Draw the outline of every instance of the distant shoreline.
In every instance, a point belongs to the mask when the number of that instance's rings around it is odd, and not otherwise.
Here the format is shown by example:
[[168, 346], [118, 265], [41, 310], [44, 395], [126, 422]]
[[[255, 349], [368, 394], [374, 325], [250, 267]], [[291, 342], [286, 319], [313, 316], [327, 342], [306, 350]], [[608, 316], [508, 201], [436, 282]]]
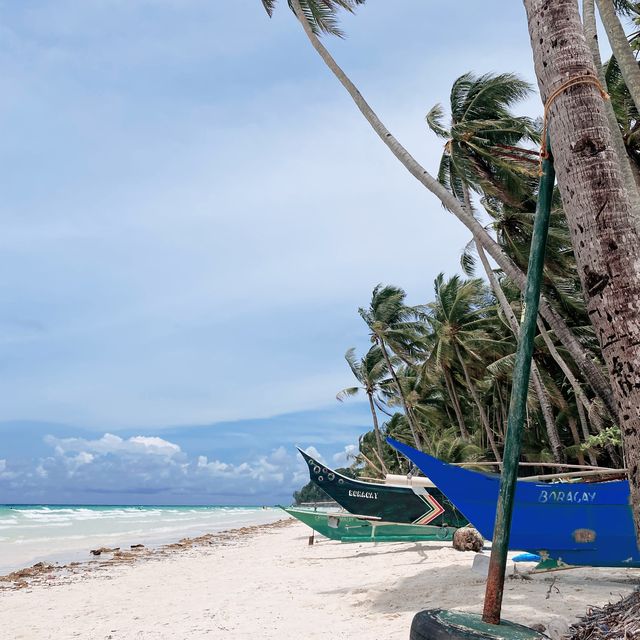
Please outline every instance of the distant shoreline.
[[234, 540], [261, 532], [279, 528], [293, 524], [295, 520], [286, 516], [283, 511], [283, 518], [274, 522], [230, 529], [194, 537], [189, 537], [157, 546], [147, 546], [141, 543], [131, 545], [127, 548], [120, 548], [100, 553], [99, 558], [91, 557], [84, 561], [61, 562], [63, 563], [41, 561], [30, 566], [21, 568], [4, 575], [0, 575], [0, 590], [16, 590], [54, 582], [71, 576], [82, 575], [120, 565], [131, 565], [138, 562], [152, 559], [156, 560], [187, 550], [205, 546], [226, 544]]
[[207, 534], [272, 522], [282, 517], [282, 512], [276, 508], [237, 506], [192, 506], [68, 505], [64, 506], [42, 505], [0, 506], [0, 576], [40, 562], [66, 564], [91, 560], [90, 551], [101, 548], [114, 548], [129, 549], [131, 545], [143, 545], [149, 548], [156, 548], [183, 538], [193, 538]]

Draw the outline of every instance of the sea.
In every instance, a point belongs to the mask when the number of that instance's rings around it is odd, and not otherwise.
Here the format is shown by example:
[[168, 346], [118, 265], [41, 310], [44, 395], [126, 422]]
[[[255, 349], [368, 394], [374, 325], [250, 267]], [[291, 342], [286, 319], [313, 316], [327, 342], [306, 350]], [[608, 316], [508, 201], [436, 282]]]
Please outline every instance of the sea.
[[104, 506], [82, 505], [0, 505], [0, 576], [41, 561], [62, 563], [92, 560], [90, 550], [101, 547], [121, 547], [124, 551], [134, 544], [155, 547], [182, 539], [247, 526], [271, 523], [288, 516], [279, 508], [236, 506]]

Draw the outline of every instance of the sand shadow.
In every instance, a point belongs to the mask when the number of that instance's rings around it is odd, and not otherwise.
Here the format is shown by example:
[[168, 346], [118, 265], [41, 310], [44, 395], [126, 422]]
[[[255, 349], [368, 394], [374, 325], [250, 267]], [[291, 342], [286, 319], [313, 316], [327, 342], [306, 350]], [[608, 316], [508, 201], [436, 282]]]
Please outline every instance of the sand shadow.
[[[313, 559], [331, 561], [340, 561], [348, 559], [354, 559], [372, 556], [391, 555], [395, 555], [411, 553], [417, 554], [422, 559], [421, 563], [428, 559], [428, 552], [439, 550], [445, 548], [450, 548], [450, 544], [423, 546], [417, 543], [411, 547], [405, 547], [406, 543], [395, 543], [403, 546], [403, 547], [390, 548], [389, 550], [381, 551], [379, 546], [373, 550], [356, 550], [352, 555], [343, 555], [332, 557], [315, 557]], [[395, 544], [394, 543], [378, 543], [378, 545], [385, 545], [385, 547]], [[337, 541], [331, 541], [337, 544], [344, 544]], [[363, 543], [372, 545], [374, 543]], [[351, 543], [344, 543], [345, 545]]]

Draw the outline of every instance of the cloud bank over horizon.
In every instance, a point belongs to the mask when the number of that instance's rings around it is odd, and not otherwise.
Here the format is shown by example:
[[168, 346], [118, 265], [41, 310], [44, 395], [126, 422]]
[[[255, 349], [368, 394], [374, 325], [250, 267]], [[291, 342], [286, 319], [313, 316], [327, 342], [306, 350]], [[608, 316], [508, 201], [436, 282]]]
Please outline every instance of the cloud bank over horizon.
[[[290, 503], [294, 492], [309, 481], [305, 463], [294, 447], [299, 446], [315, 457], [335, 467], [352, 465], [358, 434], [367, 429], [365, 406], [355, 404], [339, 418], [339, 412], [319, 412], [315, 416], [295, 414], [258, 421], [194, 427], [180, 427], [160, 431], [160, 436], [132, 431], [114, 433], [76, 429], [70, 437], [71, 428], [65, 425], [34, 424], [23, 433], [24, 444], [17, 443], [16, 450], [0, 461], [0, 503], [170, 504], [255, 504]], [[269, 436], [263, 432], [269, 429], [276, 431]], [[11, 427], [5, 425], [0, 436]]]

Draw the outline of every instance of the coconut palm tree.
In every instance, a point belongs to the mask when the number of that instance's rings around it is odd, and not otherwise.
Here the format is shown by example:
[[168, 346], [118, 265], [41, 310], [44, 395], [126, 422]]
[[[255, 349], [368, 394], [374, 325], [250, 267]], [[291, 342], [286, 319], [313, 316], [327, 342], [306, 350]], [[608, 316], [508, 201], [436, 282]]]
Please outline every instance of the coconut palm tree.
[[442, 273], [435, 279], [435, 300], [424, 307], [425, 319], [429, 326], [432, 344], [428, 360], [439, 366], [443, 363], [450, 368], [454, 362], [460, 366], [464, 377], [466, 389], [471, 395], [476, 406], [490, 446], [496, 460], [501, 462], [501, 456], [485, 408], [481, 399], [474, 373], [486, 366], [482, 353], [489, 347], [495, 348], [500, 341], [495, 339], [490, 333], [487, 315], [487, 293], [481, 280], [477, 279], [462, 281], [456, 274], [446, 282]]
[[640, 69], [628, 41], [627, 36], [617, 14], [617, 9], [627, 13], [630, 7], [628, 2], [617, 2], [613, 0], [596, 0], [599, 13], [614, 55], [619, 65], [626, 84], [636, 108], [640, 110]]
[[516, 207], [531, 196], [533, 181], [537, 178], [538, 162], [538, 152], [521, 145], [527, 142], [539, 143], [539, 128], [533, 120], [527, 117], [516, 116], [510, 111], [513, 104], [527, 97], [531, 91], [530, 85], [513, 74], [486, 74], [478, 77], [471, 73], [466, 73], [457, 79], [452, 86], [449, 108], [451, 119], [449, 127], [444, 124], [444, 108], [439, 104], [435, 105], [426, 116], [427, 124], [434, 133], [446, 141], [437, 179], [464, 204], [470, 198], [465, 189], [497, 197], [502, 201]]
[[[598, 40], [597, 24], [595, 12], [595, 0], [582, 0], [582, 15], [585, 37], [590, 47], [601, 84], [606, 87], [612, 99], [605, 102], [606, 114], [612, 134], [617, 156], [627, 190], [632, 201], [634, 210], [640, 212], [640, 194], [638, 190], [640, 179], [637, 167], [627, 153], [628, 145], [623, 138], [625, 126], [620, 124], [619, 110], [615, 108], [616, 102], [614, 91], [609, 73], [609, 67], [613, 66], [617, 71], [616, 93], [620, 93], [624, 86], [625, 101], [636, 110], [614, 56], [605, 67], [602, 63]], [[625, 1], [624, 11], [631, 11], [632, 5]]]
[[[547, 433], [555, 461], [560, 463], [564, 457], [557, 428], [553, 416], [550, 399], [534, 358], [531, 365], [531, 380], [538, 400], [545, 424]], [[481, 246], [477, 246], [478, 254], [493, 291], [505, 316], [508, 325], [517, 339], [519, 335], [519, 324], [496, 275], [490, 266]]]
[[[366, 0], [296, 0], [295, 3], [289, 0], [288, 4], [292, 11], [296, 14], [296, 7], [302, 15], [314, 34], [318, 35], [324, 33], [340, 37], [344, 36], [339, 27], [337, 15], [340, 9], [352, 12], [357, 5], [364, 4]], [[276, 0], [262, 0], [262, 3], [269, 16], [271, 17], [277, 4]]]
[[[433, 106], [426, 118], [429, 128], [446, 141], [438, 175], [441, 183], [455, 194], [468, 210], [472, 211], [471, 190], [486, 196], [484, 202], [496, 201], [501, 210], [511, 209], [519, 214], [522, 209], [535, 209], [533, 194], [538, 165], [537, 152], [518, 145], [529, 142], [539, 142], [539, 132], [537, 124], [529, 118], [516, 116], [511, 110], [513, 105], [527, 96], [531, 91], [530, 85], [513, 74], [487, 74], [477, 77], [468, 72], [454, 82], [450, 97], [451, 122], [448, 129], [443, 125], [444, 111], [441, 105]], [[563, 454], [549, 399], [535, 364], [532, 371], [532, 378], [556, 461], [562, 461]], [[518, 324], [490, 267], [480, 242], [475, 242], [478, 254], [495, 295], [515, 336], [518, 336]], [[519, 242], [517, 247], [501, 245], [523, 270], [527, 268], [529, 245]], [[530, 243], [532, 227], [531, 223], [527, 239]]]
[[615, 57], [611, 57], [604, 67], [604, 76], [608, 93], [610, 97], [609, 105], [614, 114], [615, 121], [623, 141], [623, 147], [629, 159], [635, 181], [640, 182], [640, 114], [632, 99], [627, 85], [621, 73], [619, 65]]
[[356, 358], [355, 348], [348, 349], [345, 355], [345, 359], [360, 386], [349, 387], [342, 390], [336, 396], [339, 401], [356, 395], [363, 390], [367, 396], [372, 417], [376, 443], [377, 452], [385, 473], [382, 435], [380, 431], [376, 409], [376, 401], [380, 391], [381, 382], [385, 379], [388, 374], [387, 366], [381, 348], [375, 345], [360, 359]]
[[[385, 126], [354, 84], [320, 41], [317, 34], [324, 31], [331, 33], [336, 24], [330, 24], [328, 29], [323, 29], [304, 8], [310, 0], [289, 0], [289, 5], [294, 12], [311, 44], [323, 61], [347, 91], [367, 121], [381, 140], [401, 163], [422, 185], [436, 196], [472, 233], [476, 239], [509, 278], [522, 292], [526, 284], [526, 275], [522, 270], [518, 269], [490, 235], [466, 208], [421, 165]], [[591, 386], [613, 416], [617, 410], [609, 383], [600, 370], [594, 365], [590, 356], [562, 318], [547, 302], [543, 297], [540, 302], [540, 313], [582, 369]], [[335, 18], [339, 9], [344, 8], [350, 11], [360, 2], [344, 0], [348, 7], [336, 0], [315, 0], [318, 4], [322, 4], [331, 9], [331, 17]], [[262, 1], [268, 12], [272, 12], [275, 6], [275, 0]]]
[[397, 356], [406, 358], [414, 354], [417, 343], [417, 333], [422, 329], [414, 320], [414, 311], [405, 305], [405, 292], [398, 287], [377, 285], [373, 291], [368, 309], [359, 308], [358, 312], [369, 328], [371, 341], [379, 346], [388, 370], [394, 382], [396, 390], [403, 406], [407, 420], [410, 426], [416, 447], [420, 449], [420, 443], [417, 424], [410, 407], [404, 390], [391, 360], [390, 348]]
[[[637, 419], [640, 403], [640, 345], [637, 339], [638, 329], [637, 301], [640, 297], [640, 235], [628, 195], [612, 154], [612, 140], [602, 103], [603, 98], [595, 85], [583, 83], [563, 91], [555, 98], [549, 112], [549, 127], [558, 181], [589, 313], [608, 369], [617, 406], [617, 415], [629, 471], [632, 506], [637, 535], [640, 540], [640, 427]], [[575, 0], [556, 0], [550, 12], [546, 0], [524, 0], [528, 20], [535, 67], [542, 99], [546, 100], [570, 78], [596, 74], [592, 54], [584, 38], [581, 20]]]

